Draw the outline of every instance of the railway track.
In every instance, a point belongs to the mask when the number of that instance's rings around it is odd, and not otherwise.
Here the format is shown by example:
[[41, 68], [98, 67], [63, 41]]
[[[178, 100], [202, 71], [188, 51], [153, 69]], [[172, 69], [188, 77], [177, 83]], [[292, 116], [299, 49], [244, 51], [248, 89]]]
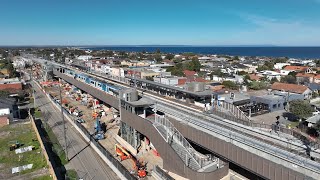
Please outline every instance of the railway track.
[[[293, 151], [300, 152], [297, 148], [305, 148], [300, 146], [293, 143], [290, 144], [291, 146], [288, 151], [288, 142], [279, 138], [259, 132], [255, 129], [251, 129], [242, 125], [230, 121], [217, 116], [203, 114], [201, 110], [189, 107], [161, 97], [157, 96], [147, 92], [143, 92], [145, 97], [150, 97], [158, 102], [162, 103], [165, 107], [169, 106], [171, 110], [175, 108], [176, 112], [171, 112], [164, 108], [162, 110], [168, 114], [175, 114], [174, 118], [183, 119], [187, 123], [191, 125], [206, 129], [224, 136], [244, 144], [251, 147], [255, 148], [278, 157], [284, 160], [317, 173], [320, 171], [320, 167], [319, 163], [310, 160], [306, 158], [300, 153], [299, 155], [289, 152], [293, 150]], [[92, 76], [103, 81], [108, 82], [127, 88], [131, 88], [128, 84], [114, 80], [95, 74], [81, 71], [75, 69], [71, 67], [72, 70], [87, 74], [88, 76]], [[141, 88], [137, 90], [141, 92]], [[190, 116], [191, 118], [197, 120], [191, 120]]]
[[[306, 150], [309, 148], [300, 143], [292, 142], [292, 139], [285, 138], [285, 139], [261, 130], [239, 124], [212, 114], [204, 114], [201, 110], [187, 106], [165, 98], [158, 95], [154, 95], [153, 93], [145, 92], [144, 91], [143, 96], [151, 99], [156, 101], [160, 104], [165, 104], [162, 102], [167, 102], [165, 105], [171, 108], [175, 108], [179, 107], [179, 111], [183, 111], [185, 114], [189, 114], [191, 118], [193, 116], [211, 123], [215, 123], [217, 125], [231, 129], [242, 134], [256, 138], [256, 139], [289, 151], [290, 152], [294, 152], [305, 157], [309, 157], [306, 154]], [[99, 79], [105, 81], [127, 88], [132, 88], [128, 84], [104, 77], [100, 75], [77, 70], [73, 68], [73, 70], [81, 72]], [[137, 89], [140, 93], [144, 90], [139, 88]], [[320, 153], [315, 151], [313, 152], [320, 156]], [[173, 103], [176, 106], [172, 106]]]

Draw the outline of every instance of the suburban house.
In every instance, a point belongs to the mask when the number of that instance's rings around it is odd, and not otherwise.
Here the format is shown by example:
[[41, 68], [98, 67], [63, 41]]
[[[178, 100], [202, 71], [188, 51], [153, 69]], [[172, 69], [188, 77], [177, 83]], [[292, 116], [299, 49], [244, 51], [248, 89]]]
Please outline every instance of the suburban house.
[[196, 72], [195, 71], [185, 70], [183, 72], [186, 77], [195, 76], [196, 74]]
[[314, 79], [314, 83], [320, 83], [320, 74], [317, 75], [313, 77]]
[[302, 84], [315, 82], [314, 81], [314, 76], [316, 75], [312, 74], [303, 73], [299, 73], [297, 74], [296, 75], [296, 79], [298, 84]]
[[78, 60], [87, 61], [93, 57], [94, 56], [88, 55], [82, 55], [77, 57]]
[[260, 81], [262, 77], [257, 75], [258, 74], [249, 74], [250, 80], [256, 81]]
[[258, 76], [265, 77], [269, 80], [270, 80], [274, 78], [276, 78], [279, 82], [281, 78], [281, 74], [277, 72], [273, 71], [269, 71], [265, 70], [267, 71], [261, 71], [257, 73]]
[[283, 70], [284, 70], [292, 72], [296, 72], [309, 73], [314, 73], [314, 72], [311, 67], [305, 66], [285, 66]]
[[306, 118], [306, 122], [308, 122], [308, 127], [313, 127], [320, 119], [320, 115], [319, 114], [308, 118], [307, 120]]
[[149, 70], [145, 68], [137, 68], [131, 69], [127, 68], [124, 72], [124, 74], [132, 77], [136, 76], [134, 77], [142, 79], [153, 78], [158, 76], [161, 74], [158, 72], [154, 72], [156, 71]]
[[121, 65], [123, 66], [134, 67], [146, 67], [150, 66], [151, 63], [149, 61], [145, 61], [129, 60], [124, 60], [126, 61], [121, 61]]
[[309, 82], [308, 87], [312, 92], [319, 93], [320, 91], [320, 84], [316, 83], [310, 83]]
[[283, 83], [276, 82], [272, 84], [271, 88], [274, 93], [274, 94], [288, 96], [286, 97], [290, 100], [299, 99], [310, 99], [312, 96], [312, 91], [306, 86], [294, 84], [291, 84]]
[[274, 69], [279, 70], [283, 69], [283, 67], [288, 66], [290, 66], [290, 63], [277, 63], [274, 65]]

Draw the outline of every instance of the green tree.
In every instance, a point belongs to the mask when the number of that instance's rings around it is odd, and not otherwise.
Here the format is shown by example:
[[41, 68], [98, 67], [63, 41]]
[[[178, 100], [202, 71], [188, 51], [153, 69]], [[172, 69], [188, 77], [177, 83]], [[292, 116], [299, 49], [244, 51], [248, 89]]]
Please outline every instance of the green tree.
[[311, 116], [314, 109], [312, 107], [308, 102], [301, 100], [295, 100], [291, 102], [290, 103], [289, 111], [298, 117], [302, 119], [303, 118], [307, 118]]
[[174, 55], [170, 53], [168, 54], [167, 54], [165, 58], [170, 60], [174, 58]]
[[254, 90], [258, 90], [265, 89], [267, 87], [267, 83], [266, 83], [262, 81], [253, 81], [249, 83], [249, 88]]
[[233, 60], [238, 61], [240, 60], [238, 56], [234, 56], [233, 59]]
[[161, 52], [159, 48], [156, 50], [156, 54], [160, 54]]
[[162, 58], [160, 54], [156, 54], [154, 58], [154, 59], [157, 63], [161, 63], [163, 59]]
[[218, 70], [214, 70], [214, 71], [210, 73], [211, 80], [212, 78], [213, 75], [220, 77], [225, 77], [226, 75], [220, 71], [222, 70], [220, 69], [216, 69]]
[[277, 78], [275, 77], [273, 77], [270, 81], [271, 85], [272, 84], [276, 82], [279, 82]]
[[296, 78], [295, 77], [291, 75], [289, 75], [281, 77], [280, 82], [284, 83], [295, 84], [296, 82]]
[[190, 63], [189, 61], [187, 68], [188, 70], [192, 70], [198, 72], [199, 72], [201, 67], [201, 63], [199, 61], [197, 57], [193, 57], [191, 61]]
[[146, 80], [153, 81], [154, 81], [154, 78], [152, 76], [148, 76], [147, 75]]
[[229, 89], [236, 90], [238, 89], [238, 85], [235, 83], [231, 81], [223, 81], [222, 84], [223, 85], [227, 88]]
[[248, 73], [244, 71], [240, 71], [236, 74], [243, 76], [241, 75], [247, 75]]
[[289, 72], [288, 75], [295, 77], [296, 77], [297, 73], [298, 72], [293, 71], [291, 72]]

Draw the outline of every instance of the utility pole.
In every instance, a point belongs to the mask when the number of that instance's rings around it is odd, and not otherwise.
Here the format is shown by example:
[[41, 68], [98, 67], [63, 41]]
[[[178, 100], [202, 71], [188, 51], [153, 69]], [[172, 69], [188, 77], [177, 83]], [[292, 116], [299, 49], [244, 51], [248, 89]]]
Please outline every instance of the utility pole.
[[290, 109], [289, 103], [289, 99], [290, 93], [289, 95], [290, 92], [288, 90], [287, 99], [287, 104], [288, 110], [286, 111], [290, 111], [290, 110], [289, 107]]
[[[34, 101], [34, 110], [36, 107], [36, 102], [35, 91], [33, 87], [32, 89], [32, 94]], [[30, 80], [31, 84], [33, 81], [33, 72], [32, 67], [33, 69], [33, 64], [31, 61], [31, 67]]]
[[63, 128], [64, 136], [65, 146], [66, 160], [69, 161], [68, 157], [67, 144], [66, 128], [64, 115], [63, 111], [62, 98], [62, 93], [61, 88], [62, 84], [60, 81], [59, 88], [60, 101], [61, 113], [61, 117], [63, 121]]

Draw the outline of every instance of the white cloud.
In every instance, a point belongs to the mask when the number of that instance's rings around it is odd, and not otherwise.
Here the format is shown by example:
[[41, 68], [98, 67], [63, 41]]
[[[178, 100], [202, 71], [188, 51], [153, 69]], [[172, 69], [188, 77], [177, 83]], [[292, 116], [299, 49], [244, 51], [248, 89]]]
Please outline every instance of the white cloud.
[[232, 37], [234, 41], [235, 40], [241, 41], [248, 44], [261, 44], [284, 45], [293, 45], [291, 46], [300, 45], [320, 45], [320, 24], [315, 24], [307, 23], [300, 20], [282, 20], [260, 16], [255, 15], [241, 14], [240, 17], [246, 21], [251, 24], [252, 28], [246, 28], [246, 31], [239, 32]]

